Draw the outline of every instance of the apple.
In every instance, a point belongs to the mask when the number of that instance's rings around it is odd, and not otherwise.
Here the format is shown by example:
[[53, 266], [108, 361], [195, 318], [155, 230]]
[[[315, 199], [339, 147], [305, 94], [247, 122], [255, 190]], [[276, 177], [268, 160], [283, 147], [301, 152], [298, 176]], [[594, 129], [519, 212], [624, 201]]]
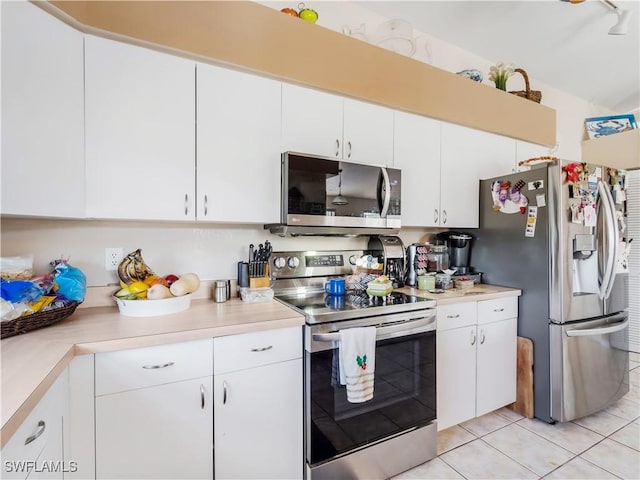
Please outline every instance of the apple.
[[318, 19], [318, 15], [316, 11], [315, 11], [311, 9], [305, 8], [300, 11], [300, 12], [298, 16], [302, 19], [306, 21], [311, 23], [315, 23]]
[[179, 277], [173, 274], [169, 274], [164, 277], [164, 279], [167, 285], [165, 286], [169, 287], [176, 281], [180, 278]]

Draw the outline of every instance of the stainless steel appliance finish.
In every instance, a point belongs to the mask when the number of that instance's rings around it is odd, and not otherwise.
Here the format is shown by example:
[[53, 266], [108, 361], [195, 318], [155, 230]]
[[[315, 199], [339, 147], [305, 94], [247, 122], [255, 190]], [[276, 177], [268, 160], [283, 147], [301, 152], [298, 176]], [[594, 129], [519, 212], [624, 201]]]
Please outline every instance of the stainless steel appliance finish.
[[[304, 252], [274, 252], [270, 261], [275, 298], [305, 315], [305, 454], [308, 478], [314, 479], [385, 479], [434, 458], [437, 454], [435, 341], [436, 335], [435, 302], [395, 292], [387, 297], [370, 297], [349, 291], [345, 296], [324, 295], [323, 284], [329, 277], [350, 274], [356, 260], [364, 251], [308, 251]], [[376, 367], [373, 399], [360, 403], [351, 403], [347, 400], [346, 387], [339, 382], [339, 364], [340, 329], [376, 326]]]
[[[628, 302], [626, 287], [628, 274], [616, 271], [618, 242], [623, 233], [618, 219], [625, 211], [625, 203], [614, 205], [609, 188], [609, 168], [592, 165], [579, 187], [591, 199], [597, 191], [597, 222], [592, 226], [571, 222], [571, 209], [582, 202], [581, 198], [570, 198], [569, 186], [561, 169], [566, 162], [533, 168], [531, 170], [480, 181], [480, 229], [471, 231], [475, 238], [470, 262], [484, 273], [484, 282], [520, 288], [518, 335], [532, 339], [534, 344], [534, 415], [545, 422], [566, 421], [584, 416], [604, 408], [629, 390], [628, 379], [624, 372], [627, 367], [628, 353], [625, 344], [626, 325], [622, 323], [614, 345], [612, 335], [593, 336], [589, 343], [582, 337], [570, 337], [571, 331], [586, 328], [587, 322], [598, 320], [609, 322], [626, 312]], [[535, 207], [535, 232], [533, 236], [525, 236], [528, 214], [495, 212], [491, 189], [495, 180], [524, 183], [522, 193], [528, 197], [529, 207]], [[608, 365], [607, 380], [597, 381], [595, 377], [603, 374], [602, 370], [585, 367], [592, 364]], [[597, 343], [600, 348], [590, 348], [588, 360], [581, 350]], [[572, 379], [581, 385], [570, 386]]]
[[388, 276], [395, 288], [400, 288], [404, 286], [404, 282], [406, 269], [406, 256], [404, 244], [400, 238], [396, 236], [372, 236], [368, 243], [368, 251], [373, 257], [378, 257], [383, 264], [383, 274]]
[[406, 284], [413, 287], [417, 286], [417, 270], [416, 266], [417, 260], [417, 244], [412, 244], [407, 247], [407, 255], [406, 278]]
[[400, 169], [354, 163], [328, 158], [286, 151], [282, 154], [281, 207], [281, 224], [264, 225], [274, 234], [298, 236], [303, 235], [368, 235], [397, 233], [401, 226], [401, 173]]
[[472, 238], [470, 235], [461, 233], [449, 232], [446, 236], [449, 254], [449, 260], [450, 268], [456, 268], [456, 274], [463, 275], [468, 273], [469, 269], [469, 265], [470, 247]]

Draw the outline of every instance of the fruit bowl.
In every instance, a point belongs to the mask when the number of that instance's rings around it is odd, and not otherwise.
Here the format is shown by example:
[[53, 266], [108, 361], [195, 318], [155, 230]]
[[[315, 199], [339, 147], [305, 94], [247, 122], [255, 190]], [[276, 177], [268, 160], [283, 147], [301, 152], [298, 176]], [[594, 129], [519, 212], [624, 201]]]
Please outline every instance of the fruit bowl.
[[143, 299], [133, 300], [126, 300], [113, 296], [112, 298], [116, 301], [121, 315], [135, 317], [160, 316], [175, 313], [186, 310], [190, 308], [192, 294], [187, 294], [182, 296], [162, 299], [148, 300]]

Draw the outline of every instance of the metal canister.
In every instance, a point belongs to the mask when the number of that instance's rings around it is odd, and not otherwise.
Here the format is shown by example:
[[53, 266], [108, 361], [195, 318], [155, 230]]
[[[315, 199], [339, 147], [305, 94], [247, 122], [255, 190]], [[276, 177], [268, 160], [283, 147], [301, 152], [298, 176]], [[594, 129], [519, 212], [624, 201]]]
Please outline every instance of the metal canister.
[[214, 284], [214, 289], [213, 294], [214, 302], [218, 303], [222, 303], [227, 301], [228, 297], [228, 284], [226, 280], [216, 280]]

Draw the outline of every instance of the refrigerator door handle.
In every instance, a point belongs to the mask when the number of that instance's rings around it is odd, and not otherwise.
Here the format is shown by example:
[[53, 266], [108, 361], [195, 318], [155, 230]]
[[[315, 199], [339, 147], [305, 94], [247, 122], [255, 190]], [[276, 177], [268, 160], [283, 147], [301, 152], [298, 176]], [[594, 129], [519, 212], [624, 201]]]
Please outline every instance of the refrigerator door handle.
[[604, 230], [603, 234], [606, 235], [606, 239], [607, 255], [605, 259], [605, 269], [599, 291], [599, 298], [603, 299], [607, 297], [609, 288], [613, 280], [615, 261], [615, 254], [617, 231], [615, 224], [615, 214], [612, 214], [611, 205], [609, 201], [609, 193], [604, 183], [600, 179], [598, 186], [601, 202], [601, 207], [604, 217]]
[[605, 187], [606, 196], [610, 211], [611, 231], [613, 235], [612, 246], [613, 253], [611, 259], [611, 274], [609, 283], [605, 292], [605, 298], [609, 298], [614, 286], [617, 262], [619, 251], [619, 244], [620, 240], [618, 226], [616, 216], [615, 203], [609, 189]]
[[569, 330], [565, 332], [568, 337], [590, 336], [594, 336], [601, 335], [618, 332], [627, 328], [629, 320], [627, 319], [622, 322], [617, 323], [613, 325], [591, 329], [582, 329]]

